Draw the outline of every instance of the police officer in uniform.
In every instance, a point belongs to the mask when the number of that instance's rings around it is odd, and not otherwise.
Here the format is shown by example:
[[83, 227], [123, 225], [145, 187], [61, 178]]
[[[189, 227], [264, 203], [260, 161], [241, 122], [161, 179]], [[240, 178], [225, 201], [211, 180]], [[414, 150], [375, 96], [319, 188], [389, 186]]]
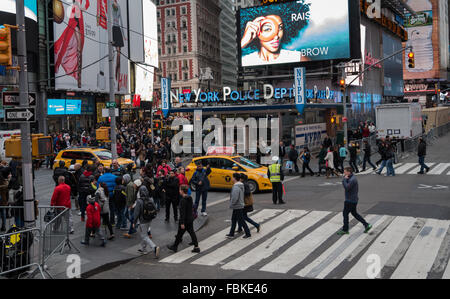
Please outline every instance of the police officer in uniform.
[[279, 157], [274, 156], [272, 160], [273, 160], [273, 164], [269, 166], [267, 174], [272, 184], [272, 188], [273, 202], [275, 204], [279, 203], [280, 204], [285, 204], [285, 203], [282, 198], [283, 192], [283, 185], [282, 183], [284, 179], [284, 175], [282, 170], [282, 166], [279, 162]]

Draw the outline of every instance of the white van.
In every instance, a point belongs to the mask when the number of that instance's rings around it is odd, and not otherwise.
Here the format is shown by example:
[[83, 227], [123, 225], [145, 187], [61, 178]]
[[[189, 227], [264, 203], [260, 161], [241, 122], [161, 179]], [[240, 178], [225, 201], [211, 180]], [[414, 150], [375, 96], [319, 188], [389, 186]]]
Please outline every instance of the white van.
[[5, 141], [11, 138], [11, 136], [16, 135], [21, 133], [21, 131], [19, 130], [13, 130], [11, 131], [0, 131], [0, 160], [5, 160], [9, 161], [10, 160], [5, 157]]

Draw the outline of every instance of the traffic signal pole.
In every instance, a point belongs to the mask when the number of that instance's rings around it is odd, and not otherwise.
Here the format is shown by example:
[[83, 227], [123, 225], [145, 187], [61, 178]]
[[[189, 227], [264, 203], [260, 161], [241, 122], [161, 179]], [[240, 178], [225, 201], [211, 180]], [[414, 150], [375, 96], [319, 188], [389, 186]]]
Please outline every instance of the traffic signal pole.
[[[343, 85], [345, 89], [343, 93], [344, 117], [348, 119], [348, 117], [347, 100], [346, 102], [347, 97], [350, 99], [348, 92], [348, 88], [351, 84], [362, 76], [362, 75], [375, 66], [376, 65], [369, 65], [369, 66], [359, 73], [352, 81], [347, 84]], [[412, 53], [413, 51], [413, 46], [409, 46], [397, 51], [391, 55], [379, 61], [377, 64], [382, 63], [387, 60], [409, 49]], [[344, 144], [347, 148], [348, 146], [348, 122], [344, 122]], [[345, 70], [344, 66], [343, 69], [342, 74], [343, 74], [342, 78], [346, 78]]]
[[[35, 223], [34, 198], [33, 194], [32, 159], [30, 133], [30, 122], [21, 123], [21, 140], [22, 162], [23, 198], [24, 206], [24, 222], [26, 227], [33, 227]], [[28, 90], [27, 59], [27, 55], [25, 19], [24, 10], [25, 12], [24, 0], [16, 0], [16, 22], [18, 27], [17, 34], [17, 52], [19, 67], [19, 82], [20, 104], [21, 107], [29, 107]]]
[[[112, 41], [112, 28], [113, 24], [112, 19], [112, 0], [107, 0], [107, 16], [108, 40], [109, 62], [109, 89], [110, 87], [109, 95], [109, 99], [110, 103], [115, 103], [115, 95], [114, 66], [113, 59], [114, 57]], [[111, 120], [110, 126], [111, 150], [113, 159], [118, 159], [117, 148], [116, 120], [115, 110], [114, 106], [109, 109], [109, 113]], [[121, 55], [118, 52], [117, 55]], [[120, 59], [120, 57], [117, 58]]]

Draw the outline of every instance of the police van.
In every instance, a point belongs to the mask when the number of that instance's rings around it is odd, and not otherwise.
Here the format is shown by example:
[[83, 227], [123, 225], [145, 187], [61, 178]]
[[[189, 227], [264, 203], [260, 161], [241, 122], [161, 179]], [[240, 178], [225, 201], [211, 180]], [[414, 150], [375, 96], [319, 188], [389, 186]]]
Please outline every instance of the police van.
[[16, 135], [20, 135], [20, 130], [12, 130], [10, 131], [0, 131], [0, 160], [8, 160], [5, 156], [6, 152], [5, 151], [5, 141], [11, 138], [11, 136]]

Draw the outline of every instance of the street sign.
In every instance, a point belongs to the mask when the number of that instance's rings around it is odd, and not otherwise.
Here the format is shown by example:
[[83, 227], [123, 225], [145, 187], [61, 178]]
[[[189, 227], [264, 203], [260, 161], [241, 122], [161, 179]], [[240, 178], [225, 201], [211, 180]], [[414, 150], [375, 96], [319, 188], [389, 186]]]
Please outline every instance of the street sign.
[[[2, 101], [3, 102], [3, 106], [20, 106], [20, 94], [17, 92], [3, 92]], [[35, 106], [36, 104], [36, 94], [34, 93], [29, 93], [29, 105], [31, 106]]]
[[116, 103], [112, 102], [107, 102], [106, 104], [106, 108], [116, 108], [117, 104], [116, 106]]
[[33, 107], [20, 107], [22, 108], [5, 109], [5, 122], [14, 123], [30, 122], [34, 122], [36, 121], [35, 116], [35, 108]]
[[305, 97], [306, 75], [306, 69], [303, 67], [299, 68], [295, 68], [294, 70], [295, 93], [294, 91], [295, 98], [295, 101], [296, 107], [299, 113], [303, 114], [305, 106]]

